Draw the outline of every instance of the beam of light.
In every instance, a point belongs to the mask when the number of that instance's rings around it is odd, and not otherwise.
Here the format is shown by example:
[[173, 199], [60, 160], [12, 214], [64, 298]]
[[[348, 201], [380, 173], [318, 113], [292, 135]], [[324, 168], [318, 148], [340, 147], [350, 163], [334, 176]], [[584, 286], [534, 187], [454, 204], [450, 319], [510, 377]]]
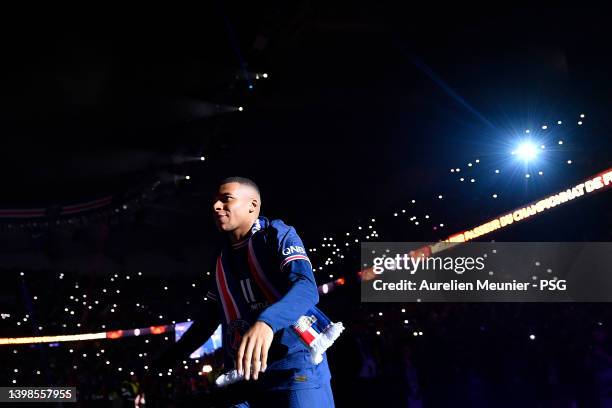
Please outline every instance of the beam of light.
[[520, 144], [515, 151], [515, 154], [521, 159], [525, 161], [530, 161], [536, 158], [538, 153], [538, 149], [536, 148], [535, 144], [529, 141], [525, 141]]
[[38, 336], [7, 338], [0, 338], [0, 345], [33, 344], [49, 343], [70, 342], [105, 339], [116, 339], [126, 337], [145, 335], [159, 335], [165, 333], [174, 331], [174, 325], [165, 325], [163, 326], [152, 326], [144, 328], [134, 329], [107, 331], [103, 332], [79, 334], [50, 336]]
[[453, 99], [477, 117], [484, 123], [490, 127], [490, 128], [495, 129], [495, 126], [479, 112], [473, 107], [462, 97], [457, 93], [447, 84], [426, 64], [418, 57], [412, 57], [411, 59], [414, 65], [418, 68], [424, 73]]

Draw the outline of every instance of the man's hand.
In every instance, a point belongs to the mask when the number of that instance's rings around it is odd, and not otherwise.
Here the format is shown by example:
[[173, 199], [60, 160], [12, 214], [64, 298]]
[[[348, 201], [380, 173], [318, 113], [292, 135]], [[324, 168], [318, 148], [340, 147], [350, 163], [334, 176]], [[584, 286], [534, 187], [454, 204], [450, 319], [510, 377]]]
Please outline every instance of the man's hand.
[[250, 379], [252, 373], [253, 380], [257, 380], [259, 372], [265, 372], [267, 365], [267, 358], [269, 349], [273, 339], [273, 331], [269, 325], [261, 321], [257, 321], [243, 336], [241, 342], [236, 358], [236, 365], [239, 373], [244, 374], [246, 380]]

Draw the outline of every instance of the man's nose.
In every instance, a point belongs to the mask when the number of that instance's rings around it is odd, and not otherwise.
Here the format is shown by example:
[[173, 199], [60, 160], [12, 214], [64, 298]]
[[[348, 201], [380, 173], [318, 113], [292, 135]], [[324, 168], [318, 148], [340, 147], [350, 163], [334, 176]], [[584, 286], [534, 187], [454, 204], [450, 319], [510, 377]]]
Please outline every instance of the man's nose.
[[213, 212], [216, 212], [222, 210], [222, 204], [219, 199], [217, 201], [213, 203]]

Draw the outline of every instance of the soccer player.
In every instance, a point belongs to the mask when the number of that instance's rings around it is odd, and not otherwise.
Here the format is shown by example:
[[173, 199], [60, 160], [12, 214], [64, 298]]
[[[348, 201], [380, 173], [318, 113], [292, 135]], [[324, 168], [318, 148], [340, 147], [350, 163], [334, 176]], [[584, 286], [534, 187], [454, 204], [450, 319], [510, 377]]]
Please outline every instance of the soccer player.
[[[333, 407], [334, 403], [330, 382], [330, 373], [325, 353], [320, 364], [313, 363], [309, 348], [293, 329], [293, 324], [319, 302], [318, 291], [311, 265], [303, 244], [295, 229], [279, 220], [269, 220], [260, 216], [261, 196], [258, 186], [248, 178], [232, 177], [221, 181], [214, 197], [212, 208], [217, 228], [229, 238], [216, 263], [216, 289], [211, 297], [216, 299], [222, 316], [223, 344], [226, 371], [235, 367], [244, 378], [241, 384], [231, 386], [238, 401], [234, 406], [241, 407], [273, 406], [278, 407]], [[196, 321], [177, 344], [189, 353], [196, 348], [195, 337], [189, 333], [196, 325]], [[217, 322], [205, 324], [207, 332], [212, 333]]]

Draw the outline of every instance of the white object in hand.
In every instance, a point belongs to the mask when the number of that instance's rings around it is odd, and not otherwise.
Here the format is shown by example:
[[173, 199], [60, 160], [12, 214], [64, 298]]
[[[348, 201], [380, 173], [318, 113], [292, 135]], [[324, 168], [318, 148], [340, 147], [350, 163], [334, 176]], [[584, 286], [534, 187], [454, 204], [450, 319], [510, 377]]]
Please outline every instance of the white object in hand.
[[233, 369], [226, 373], [221, 375], [217, 378], [215, 382], [218, 387], [224, 387], [235, 383], [240, 381], [244, 379], [244, 375], [240, 374], [236, 369]]

